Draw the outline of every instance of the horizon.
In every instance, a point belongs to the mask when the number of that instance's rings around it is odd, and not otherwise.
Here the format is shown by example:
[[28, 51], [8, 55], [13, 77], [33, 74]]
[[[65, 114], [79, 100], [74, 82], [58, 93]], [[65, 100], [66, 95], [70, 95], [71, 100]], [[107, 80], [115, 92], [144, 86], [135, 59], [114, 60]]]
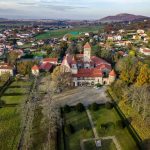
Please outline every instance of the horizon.
[[140, 15], [150, 17], [150, 12], [149, 8], [150, 2], [149, 0], [131, 0], [133, 1], [127, 0], [93, 0], [92, 2], [89, 0], [83, 0], [79, 1], [79, 0], [74, 1], [70, 0], [31, 0], [33, 1], [27, 0], [22, 1], [18, 0], [1, 0], [0, 3], [0, 18], [15, 19], [44, 19], [65, 20], [93, 20], [100, 19], [107, 16], [111, 16], [122, 13], [123, 12], [130, 14]]

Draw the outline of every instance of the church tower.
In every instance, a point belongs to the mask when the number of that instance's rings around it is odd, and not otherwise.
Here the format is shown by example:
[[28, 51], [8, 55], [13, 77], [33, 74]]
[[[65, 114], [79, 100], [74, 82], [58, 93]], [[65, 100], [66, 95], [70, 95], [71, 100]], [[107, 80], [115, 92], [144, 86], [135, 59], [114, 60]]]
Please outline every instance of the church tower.
[[116, 74], [114, 70], [112, 70], [109, 74], [109, 82], [110, 84], [114, 82], [116, 78]]
[[91, 47], [89, 43], [87, 42], [84, 46], [84, 62], [90, 62], [91, 58]]

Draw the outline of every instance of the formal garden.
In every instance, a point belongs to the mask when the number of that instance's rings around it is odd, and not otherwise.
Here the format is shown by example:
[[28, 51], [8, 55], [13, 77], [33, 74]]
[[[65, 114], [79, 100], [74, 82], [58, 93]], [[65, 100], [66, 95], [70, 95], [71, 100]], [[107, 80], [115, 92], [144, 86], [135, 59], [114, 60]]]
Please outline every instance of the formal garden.
[[[88, 108], [88, 109], [90, 113], [99, 138], [101, 139], [101, 147], [96, 147], [95, 139], [94, 141], [95, 136], [92, 129], [86, 110], [82, 104], [78, 104], [74, 107], [70, 107], [67, 105], [62, 108], [62, 113], [64, 125], [62, 129], [61, 142], [60, 150], [78, 150], [82, 149], [87, 150], [117, 150], [116, 142], [115, 144], [111, 137], [115, 137], [118, 144], [121, 148], [123, 150], [138, 150], [136, 143], [131, 135], [128, 130], [125, 123], [124, 122], [120, 117], [114, 107], [112, 103], [107, 103], [104, 105], [99, 105], [95, 103], [92, 103]], [[85, 148], [82, 148], [82, 144], [83, 146]]]
[[4, 103], [3, 104], [0, 108], [0, 149], [3, 150], [7, 150], [9, 149], [16, 150], [19, 142], [20, 136], [21, 118], [21, 111], [20, 106], [21, 108], [21, 104], [27, 97], [27, 93], [28, 93], [31, 82], [27, 81], [19, 80], [11, 83], [11, 86], [10, 84], [2, 95], [1, 94], [0, 101]]

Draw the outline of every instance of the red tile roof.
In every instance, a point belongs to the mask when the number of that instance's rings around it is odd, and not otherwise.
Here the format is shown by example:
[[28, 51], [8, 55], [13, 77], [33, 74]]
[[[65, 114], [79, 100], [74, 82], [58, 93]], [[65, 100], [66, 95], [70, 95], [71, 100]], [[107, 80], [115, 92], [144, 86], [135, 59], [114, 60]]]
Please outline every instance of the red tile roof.
[[32, 70], [39, 70], [39, 67], [36, 65], [35, 64], [32, 68]]
[[143, 49], [143, 52], [148, 53], [150, 52], [150, 49]]
[[45, 58], [44, 57], [43, 62], [58, 62], [58, 58]]
[[116, 74], [114, 70], [113, 70], [108, 74], [111, 76], [116, 76]]
[[0, 65], [0, 69], [11, 70], [13, 69], [13, 66], [12, 66], [7, 63], [1, 63]]
[[75, 77], [102, 77], [103, 76], [102, 72], [98, 69], [94, 68], [90, 69], [84, 69], [86, 68], [82, 69], [79, 69], [77, 74], [72, 75]]
[[87, 42], [84, 46], [84, 48], [91, 48], [90, 44]]
[[49, 63], [44, 63], [40, 65], [39, 68], [39, 69], [48, 71], [51, 70], [51, 69], [53, 65]]

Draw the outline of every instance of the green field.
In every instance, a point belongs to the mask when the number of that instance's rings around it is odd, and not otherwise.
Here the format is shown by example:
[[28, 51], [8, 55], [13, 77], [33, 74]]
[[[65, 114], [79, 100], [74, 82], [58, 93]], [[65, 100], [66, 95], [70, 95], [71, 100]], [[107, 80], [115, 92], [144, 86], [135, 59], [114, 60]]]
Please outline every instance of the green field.
[[1, 100], [4, 100], [6, 104], [4, 108], [0, 108], [0, 150], [16, 150], [17, 148], [20, 137], [20, 128], [21, 122], [19, 105], [22, 101], [26, 99], [26, 91], [28, 87], [29, 89], [30, 83], [31, 82], [21, 81], [15, 81], [10, 85], [1, 98]]
[[[58, 38], [64, 36], [66, 34], [72, 33], [71, 34], [74, 32], [96, 32], [103, 27], [99, 26], [88, 26], [86, 27], [76, 27], [72, 29], [61, 29], [57, 30], [49, 31], [48, 32], [37, 35], [35, 38], [39, 40], [43, 39], [54, 38]], [[78, 35], [74, 35], [75, 37]]]
[[98, 148], [95, 146], [95, 141], [89, 141], [84, 143], [84, 146], [85, 150], [116, 150], [116, 147], [112, 140], [101, 140], [102, 147]]
[[71, 111], [70, 113], [66, 113], [65, 116], [65, 125], [67, 126], [68, 124], [72, 124], [75, 130], [75, 133], [68, 136], [66, 136], [66, 145], [67, 149], [65, 150], [80, 150], [80, 140], [83, 139], [92, 138], [94, 137], [91, 128], [87, 115], [85, 111], [81, 113], [79, 113], [75, 111]]
[[[107, 136], [116, 136], [116, 137], [122, 148], [122, 150], [136, 150], [138, 149], [134, 140], [131, 135], [128, 131], [127, 128], [121, 129], [123, 128], [119, 128], [116, 124], [117, 121], [121, 119], [120, 118], [115, 109], [108, 109], [103, 106], [101, 106], [99, 110], [94, 112], [95, 111], [91, 111], [92, 117], [95, 124], [100, 137]], [[107, 130], [101, 128], [101, 124], [106, 124], [104, 123], [108, 123], [109, 125], [108, 129], [105, 129]]]

